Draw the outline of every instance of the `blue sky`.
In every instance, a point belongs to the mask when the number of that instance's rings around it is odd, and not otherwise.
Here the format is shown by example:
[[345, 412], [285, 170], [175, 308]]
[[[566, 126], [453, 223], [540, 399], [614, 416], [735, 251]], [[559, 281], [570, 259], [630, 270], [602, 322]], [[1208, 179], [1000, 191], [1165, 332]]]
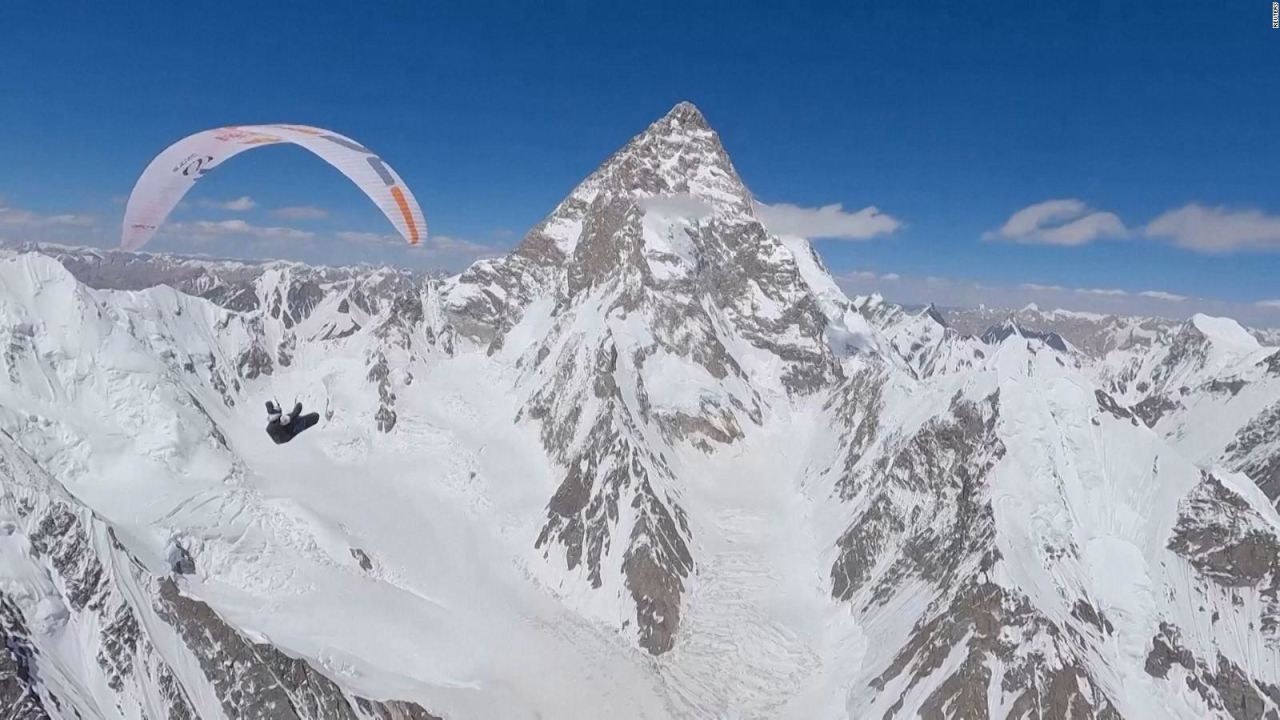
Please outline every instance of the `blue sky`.
[[[241, 237], [160, 238], [156, 249], [281, 256], [328, 262], [400, 262], [456, 268], [477, 254], [507, 249], [607, 155], [681, 99], [696, 102], [719, 133], [748, 185], [763, 203], [799, 206], [790, 215], [796, 232], [847, 235], [813, 239], [830, 267], [854, 289], [876, 288], [907, 302], [978, 297], [989, 286], [1026, 298], [1090, 307], [1100, 301], [1176, 313], [1204, 306], [1280, 324], [1280, 309], [1257, 305], [1280, 295], [1280, 31], [1270, 28], [1270, 2], [1222, 3], [790, 3], [759, 9], [743, 3], [245, 3], [99, 4], [58, 2], [6, 4], [0, 18], [0, 236], [109, 245], [117, 239], [122, 200], [151, 156], [187, 133], [223, 124], [293, 122], [330, 127], [362, 141], [389, 160], [415, 191], [441, 244], [414, 255], [394, 245], [337, 239], [337, 232], [384, 235], [388, 224], [342, 177], [299, 149], [266, 148], [238, 158], [204, 180], [173, 218], [181, 222], [240, 220]], [[893, 230], [863, 224], [869, 205], [897, 221]], [[824, 217], [816, 209], [834, 203], [846, 212]], [[263, 230], [293, 228], [311, 239]]]

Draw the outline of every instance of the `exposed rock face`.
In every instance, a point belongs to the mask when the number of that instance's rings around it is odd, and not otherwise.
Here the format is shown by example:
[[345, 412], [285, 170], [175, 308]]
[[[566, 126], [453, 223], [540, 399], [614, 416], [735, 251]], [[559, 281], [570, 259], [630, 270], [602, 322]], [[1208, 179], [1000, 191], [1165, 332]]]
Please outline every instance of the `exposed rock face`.
[[1280, 376], [1280, 351], [1277, 351], [1266, 358], [1263, 364], [1271, 375]]
[[[891, 453], [882, 455], [870, 466], [855, 464], [853, 471], [840, 480], [840, 494], [850, 498], [864, 497], [865, 512], [847, 529], [838, 542], [841, 552], [832, 570], [833, 595], [847, 601], [866, 591], [869, 603], [882, 604], [913, 576], [943, 583], [955, 574], [970, 552], [982, 553], [990, 549], [992, 530], [982, 488], [984, 476], [1005, 451], [993, 431], [998, 411], [998, 397], [993, 395], [980, 406], [956, 397], [949, 417], [932, 420], [910, 439]], [[904, 507], [895, 487], [910, 491], [909, 507]], [[890, 548], [901, 548], [900, 556], [887, 552]], [[869, 583], [878, 574], [878, 582]]]
[[[852, 604], [855, 612], [865, 617], [925, 586], [932, 599], [887, 667], [870, 681], [886, 717], [992, 717], [992, 687], [1000, 687], [1006, 713], [1012, 717], [1120, 718], [1109, 696], [1091, 681], [1088, 661], [1076, 629], [1060, 627], [1021, 593], [987, 580], [1001, 562], [990, 499], [989, 474], [1006, 452], [996, 430], [999, 419], [999, 396], [994, 394], [979, 403], [955, 397], [947, 414], [926, 422], [912, 437], [892, 441], [892, 449], [871, 463], [854, 462], [838, 486], [840, 493], [866, 509], [838, 540], [840, 552], [831, 573], [833, 596]], [[1108, 620], [1083, 598], [1075, 603], [1074, 615], [1092, 636], [1102, 639], [1114, 632]], [[867, 442], [854, 437], [850, 453], [860, 457]], [[909, 696], [918, 710], [903, 709]]]
[[[764, 405], [744, 364], [762, 355], [781, 365], [775, 382], [785, 393], [808, 394], [830, 386], [841, 370], [822, 336], [827, 323], [791, 252], [770, 236], [755, 216], [751, 199], [715, 135], [696, 108], [681, 104], [614, 155], [526, 237], [509, 261], [488, 263], [459, 281], [463, 286], [482, 281], [493, 285], [463, 294], [476, 318], [462, 332], [487, 344], [524, 313], [511, 306], [550, 296], [556, 308], [552, 332], [524, 356], [533, 391], [524, 416], [540, 422], [547, 452], [567, 469], [563, 482], [548, 507], [548, 518], [536, 545], [546, 552], [558, 547], [570, 571], [584, 563], [588, 582], [599, 588], [604, 564], [619, 566], [635, 604], [640, 645], [656, 655], [671, 650], [679, 624], [685, 580], [694, 569], [688, 526], [678, 499], [669, 454], [683, 442], [709, 452], [742, 439], [746, 423], [760, 423]], [[706, 379], [691, 397], [674, 397], [662, 380], [689, 374]], [[515, 280], [530, 277], [541, 286], [515, 291]], [[647, 439], [651, 427], [664, 441], [656, 445]]]
[[395, 409], [396, 396], [391, 389], [390, 372], [385, 355], [378, 353], [371, 361], [367, 378], [371, 382], [375, 384], [379, 400], [379, 406], [375, 418], [378, 430], [382, 432], [391, 432], [395, 425], [398, 418]]
[[1060, 352], [1066, 353], [1070, 350], [1064, 339], [1057, 332], [1047, 331], [1038, 331], [1020, 327], [1015, 320], [1010, 319], [1004, 323], [988, 328], [981, 336], [982, 341], [988, 344], [997, 344], [1011, 337], [1015, 336], [1042, 341], [1048, 346]]
[[[1118, 419], [1133, 421], [1135, 413], [1120, 406], [1112, 396], [1099, 389], [1094, 391], [1100, 409]], [[1154, 424], [1154, 421], [1148, 423], [1149, 426]]]
[[1244, 473], [1254, 480], [1274, 503], [1280, 503], [1280, 402], [1266, 409], [1241, 428], [1225, 449], [1225, 460], [1231, 468]]
[[1148, 427], [1155, 427], [1165, 415], [1179, 409], [1180, 405], [1174, 400], [1162, 395], [1152, 395], [1135, 404], [1132, 409], [1133, 414], [1142, 419]]
[[1264, 604], [1261, 629], [1273, 633], [1280, 622], [1280, 540], [1275, 529], [1239, 495], [1225, 487], [1218, 479], [1206, 474], [1197, 488], [1183, 500], [1169, 547], [1214, 583], [1226, 588], [1256, 587]]
[[506, 334], [522, 316], [524, 308], [543, 290], [551, 284], [556, 273], [554, 257], [541, 258], [527, 239], [513, 255], [501, 260], [482, 260], [469, 267], [458, 277], [455, 285], [446, 295], [442, 311], [452, 332], [493, 352], [501, 347]]
[[0, 594], [0, 638], [4, 645], [4, 650], [0, 652], [0, 707], [5, 708], [6, 716], [18, 720], [48, 720], [61, 708], [56, 697], [40, 691], [37, 672], [38, 658], [30, 640], [31, 634], [20, 611], [11, 599]]
[[1236, 665], [1220, 654], [1211, 662], [1206, 662], [1181, 645], [1181, 634], [1176, 626], [1161, 622], [1159, 633], [1152, 638], [1150, 651], [1146, 660], [1146, 671], [1153, 677], [1168, 679], [1172, 668], [1178, 667], [1184, 671], [1186, 687], [1195, 692], [1215, 715], [1229, 717], [1236, 720], [1280, 719], [1275, 703], [1280, 702], [1280, 688], [1265, 682], [1253, 681]]
[[[992, 716], [987, 689], [995, 684], [1012, 696], [1008, 717], [1089, 718], [1117, 719], [1121, 717], [1105, 694], [1092, 684], [1071, 638], [1032, 607], [1028, 600], [993, 584], [968, 581], [944, 611], [914, 631], [911, 640], [888, 669], [872, 683], [877, 690], [896, 689], [903, 696], [936, 671], [959, 649], [964, 659], [942, 684], [925, 698], [920, 713], [922, 717], [972, 718]], [[1047, 637], [1049, 647], [1029, 652], [1031, 646], [1044, 644]], [[992, 665], [1004, 670], [997, 677]], [[898, 716], [892, 709], [889, 716]]]
[[157, 580], [158, 590], [154, 602], [157, 615], [175, 628], [196, 658], [229, 717], [263, 718], [355, 720], [366, 717], [378, 718], [439, 719], [418, 706], [402, 702], [383, 703], [352, 697], [305, 662], [289, 657], [270, 645], [252, 643], [225, 623], [205, 604], [182, 596], [172, 579]]

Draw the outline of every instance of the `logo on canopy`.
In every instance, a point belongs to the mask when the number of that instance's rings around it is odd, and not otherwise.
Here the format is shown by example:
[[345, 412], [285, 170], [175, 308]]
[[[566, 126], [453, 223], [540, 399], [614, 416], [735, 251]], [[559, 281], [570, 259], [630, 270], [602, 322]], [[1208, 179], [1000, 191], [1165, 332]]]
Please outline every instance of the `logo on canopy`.
[[214, 159], [212, 155], [190, 155], [175, 168], [175, 172], [179, 173], [184, 176], [191, 177], [198, 179], [210, 170]]

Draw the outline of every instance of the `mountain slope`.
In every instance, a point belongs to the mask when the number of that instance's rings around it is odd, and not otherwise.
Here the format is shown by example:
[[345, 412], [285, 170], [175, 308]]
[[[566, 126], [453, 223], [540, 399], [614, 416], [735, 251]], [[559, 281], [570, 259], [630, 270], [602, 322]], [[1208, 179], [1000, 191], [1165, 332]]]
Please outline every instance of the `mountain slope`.
[[3, 610], [0, 626], [19, 682], [8, 686], [7, 707], [23, 707], [23, 717], [124, 715], [184, 718], [215, 716], [221, 712], [240, 717], [435, 718], [415, 703], [371, 701], [348, 694], [303, 660], [292, 658], [266, 643], [251, 639], [226, 624], [208, 605], [183, 595], [179, 588], [183, 580], [155, 572], [127, 550], [110, 526], [81, 505], [20, 450], [6, 433], [0, 435], [0, 475], [6, 491], [0, 504], [5, 582], [0, 597]]
[[[30, 716], [569, 717], [1270, 717], [1280, 715], [1274, 463], [1275, 354], [1227, 322], [1199, 317], [1185, 327], [1076, 319], [1062, 331], [1022, 313], [981, 337], [932, 308], [914, 314], [876, 298], [845, 298], [805, 240], [772, 235], [714, 131], [695, 107], [683, 103], [631, 140], [569, 194], [511, 253], [443, 279], [384, 269], [223, 262], [67, 249], [11, 253], [0, 261], [0, 626], [9, 642], [0, 657], [0, 694]], [[262, 401], [296, 397], [324, 420], [288, 446], [273, 446], [262, 431]]]
[[673, 454], [677, 446], [690, 442], [708, 453], [742, 439], [745, 425], [759, 424], [772, 397], [814, 392], [835, 377], [840, 368], [822, 336], [828, 323], [789, 249], [767, 233], [755, 215], [751, 198], [713, 132], [695, 107], [683, 103], [634, 139], [587, 179], [523, 241], [510, 259], [489, 264], [484, 275], [464, 276], [446, 294], [480, 295], [467, 287], [475, 280], [523, 276], [519, 266], [536, 265], [539, 282], [518, 292], [483, 289], [485, 297], [509, 299], [493, 316], [526, 319], [534, 312], [545, 329], [522, 354], [520, 389], [529, 398], [520, 416], [540, 423], [544, 447], [566, 474], [551, 501], [537, 547], [564, 557], [566, 569], [605, 594], [620, 596], [619, 578], [634, 604], [640, 644], [654, 654], [670, 650], [680, 621], [682, 593], [694, 564]]

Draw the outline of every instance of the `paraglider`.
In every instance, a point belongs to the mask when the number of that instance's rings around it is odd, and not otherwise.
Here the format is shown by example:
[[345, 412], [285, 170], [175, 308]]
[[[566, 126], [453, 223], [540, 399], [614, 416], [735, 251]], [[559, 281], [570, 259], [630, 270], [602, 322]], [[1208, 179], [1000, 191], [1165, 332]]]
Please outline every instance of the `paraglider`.
[[272, 401], [267, 401], [268, 423], [266, 430], [271, 439], [277, 444], [285, 444], [302, 432], [317, 424], [319, 420], [319, 414], [314, 412], [302, 416], [302, 403], [296, 403], [291, 413], [283, 415], [278, 404]]
[[226, 160], [247, 150], [277, 143], [292, 143], [313, 152], [352, 180], [381, 210], [407, 242], [415, 246], [426, 237], [427, 227], [421, 208], [399, 175], [377, 155], [357, 142], [335, 132], [302, 125], [276, 124], [224, 127], [196, 133], [173, 144], [151, 161], [138, 180], [127, 202], [122, 232], [121, 248], [134, 251], [148, 242], [181, 199], [199, 179]]

